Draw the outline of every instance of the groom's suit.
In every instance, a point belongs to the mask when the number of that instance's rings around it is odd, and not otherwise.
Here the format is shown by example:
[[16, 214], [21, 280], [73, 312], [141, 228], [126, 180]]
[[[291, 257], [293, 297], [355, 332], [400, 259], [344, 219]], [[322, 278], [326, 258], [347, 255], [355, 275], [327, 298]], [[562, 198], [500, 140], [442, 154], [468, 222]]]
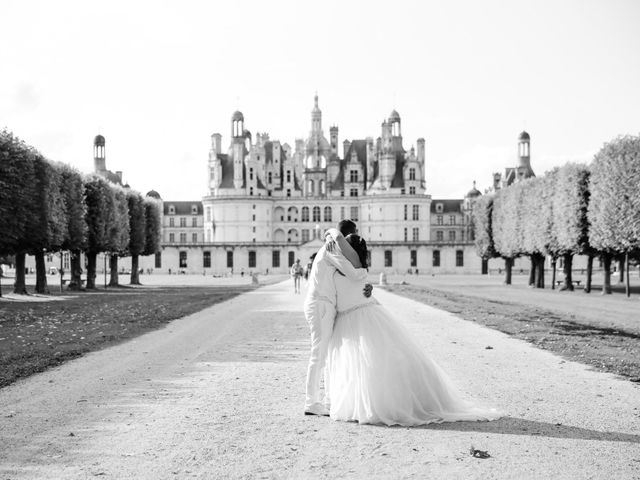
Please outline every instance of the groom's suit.
[[[338, 270], [352, 280], [359, 281], [366, 278], [367, 272], [365, 268], [357, 269], [338, 251], [330, 253], [324, 245], [319, 251], [315, 257], [309, 277], [307, 293], [304, 304], [304, 313], [310, 327], [311, 335], [311, 350], [307, 374], [306, 389], [305, 411], [321, 411], [324, 403], [327, 407], [330, 401], [328, 389], [327, 369], [324, 368], [326, 363], [329, 341], [332, 333], [336, 312], [336, 294], [333, 277], [334, 272]], [[325, 397], [323, 404], [320, 400], [320, 379], [323, 368], [324, 370]], [[329, 229], [334, 240], [340, 234], [336, 229]]]

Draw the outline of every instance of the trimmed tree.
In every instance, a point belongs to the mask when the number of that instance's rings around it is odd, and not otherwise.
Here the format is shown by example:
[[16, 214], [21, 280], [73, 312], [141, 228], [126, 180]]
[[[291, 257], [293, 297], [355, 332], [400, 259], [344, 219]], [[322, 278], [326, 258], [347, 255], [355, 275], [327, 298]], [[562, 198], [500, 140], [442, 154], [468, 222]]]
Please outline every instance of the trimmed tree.
[[67, 222], [65, 236], [61, 249], [70, 251], [70, 278], [68, 289], [77, 290], [81, 289], [81, 276], [82, 272], [81, 259], [81, 251], [85, 249], [87, 245], [87, 224], [85, 219], [86, 215], [85, 188], [83, 176], [78, 171], [67, 165], [60, 165], [63, 189], [63, 199]]
[[146, 229], [145, 206], [143, 197], [137, 192], [131, 190], [127, 190], [126, 195], [128, 207], [129, 223], [129, 236], [128, 253], [131, 257], [131, 272], [130, 283], [136, 285], [140, 285], [139, 274], [139, 256], [144, 253], [146, 242]]
[[610, 267], [612, 258], [617, 254], [624, 254], [627, 274], [625, 283], [627, 296], [631, 295], [628, 272], [629, 255], [635, 255], [640, 249], [640, 189], [640, 136], [625, 136], [619, 137], [604, 145], [596, 155], [591, 165], [591, 197], [588, 209], [588, 219], [591, 225], [590, 236], [591, 245], [601, 251], [604, 259], [605, 279], [602, 294], [611, 293]]
[[496, 251], [501, 257], [505, 259], [505, 284], [510, 285], [512, 278], [512, 268], [514, 259], [520, 255], [522, 250], [520, 245], [521, 233], [521, 220], [518, 213], [518, 193], [516, 189], [512, 187], [508, 187], [500, 190], [495, 194], [491, 219], [493, 234], [493, 238]]
[[86, 288], [91, 289], [96, 289], [96, 266], [97, 254], [108, 251], [110, 247], [109, 238], [109, 222], [113, 220], [114, 215], [113, 211], [115, 203], [113, 190], [108, 182], [102, 178], [97, 176], [92, 176], [87, 179], [85, 183], [85, 192], [86, 212], [85, 217], [87, 225], [87, 245], [86, 249], [87, 265], [87, 271]]
[[129, 243], [129, 220], [128, 203], [126, 194], [123, 188], [112, 184], [114, 207], [111, 211], [113, 215], [110, 221], [108, 238], [110, 257], [110, 279], [109, 286], [119, 286], [118, 271], [118, 258], [126, 254]]

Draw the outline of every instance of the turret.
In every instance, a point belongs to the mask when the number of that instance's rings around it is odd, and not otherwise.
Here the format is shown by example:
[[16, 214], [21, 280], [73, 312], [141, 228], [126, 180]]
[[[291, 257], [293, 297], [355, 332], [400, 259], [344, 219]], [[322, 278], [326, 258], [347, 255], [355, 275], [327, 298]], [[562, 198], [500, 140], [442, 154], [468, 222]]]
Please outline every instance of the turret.
[[530, 138], [529, 134], [525, 130], [519, 135], [518, 152], [518, 167], [530, 169]]
[[426, 182], [426, 162], [425, 143], [425, 139], [420, 137], [417, 141], [417, 160], [421, 167], [422, 175], [421, 181]]
[[221, 134], [217, 133], [215, 133], [211, 135], [211, 145], [212, 153], [216, 154], [220, 154], [222, 150], [221, 149], [221, 142], [222, 138]]
[[334, 126], [330, 127], [330, 136], [331, 154], [338, 155], [338, 131], [339, 131], [337, 126]]
[[97, 135], [94, 139], [94, 171], [97, 173], [104, 172], [106, 169], [105, 138], [101, 135]]

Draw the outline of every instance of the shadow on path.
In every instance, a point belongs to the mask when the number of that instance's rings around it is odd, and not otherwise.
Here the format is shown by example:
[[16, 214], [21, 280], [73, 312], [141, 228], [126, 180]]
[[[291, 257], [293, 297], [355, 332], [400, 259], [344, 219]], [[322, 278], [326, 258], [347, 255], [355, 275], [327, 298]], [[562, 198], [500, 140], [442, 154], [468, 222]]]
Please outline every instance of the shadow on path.
[[552, 438], [564, 438], [586, 440], [609, 441], [633, 443], [640, 443], [640, 435], [617, 432], [606, 432], [559, 424], [555, 424], [510, 417], [506, 417], [492, 422], [458, 422], [427, 425], [419, 428], [430, 430], [449, 430], [463, 432], [476, 432], [515, 435], [538, 436]]

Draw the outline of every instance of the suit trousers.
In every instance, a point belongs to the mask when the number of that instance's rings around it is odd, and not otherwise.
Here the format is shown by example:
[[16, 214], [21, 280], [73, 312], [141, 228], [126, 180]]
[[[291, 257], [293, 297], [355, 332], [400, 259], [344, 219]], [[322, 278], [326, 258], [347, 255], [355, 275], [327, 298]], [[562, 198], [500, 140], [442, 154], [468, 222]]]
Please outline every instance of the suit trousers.
[[328, 368], [326, 368], [329, 341], [332, 335], [335, 317], [335, 308], [329, 301], [318, 299], [306, 300], [304, 306], [304, 314], [310, 328], [311, 344], [311, 350], [309, 360], [306, 383], [306, 390], [305, 409], [317, 404], [321, 404], [320, 397], [320, 379], [324, 375], [324, 398], [322, 402], [328, 407], [330, 403], [328, 374]]

